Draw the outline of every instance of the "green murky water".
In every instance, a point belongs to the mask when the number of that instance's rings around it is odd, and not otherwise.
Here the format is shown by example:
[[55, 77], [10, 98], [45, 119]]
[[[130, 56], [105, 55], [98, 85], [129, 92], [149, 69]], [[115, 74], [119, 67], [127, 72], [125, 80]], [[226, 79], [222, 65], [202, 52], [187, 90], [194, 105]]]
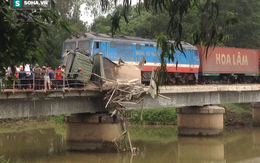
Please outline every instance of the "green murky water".
[[9, 158], [11, 163], [82, 163], [168, 163], [172, 163], [176, 162], [181, 163], [227, 163], [231, 162], [248, 163], [260, 162], [260, 128], [226, 128], [223, 136], [211, 138], [181, 137], [177, 137], [177, 128], [170, 126], [131, 126], [131, 134], [134, 146], [139, 147], [140, 150], [138, 154], [134, 155], [127, 153], [86, 153], [66, 152], [66, 125], [40, 124], [13, 124], [11, 125], [0, 125], [0, 156], [4, 155], [7, 160]]

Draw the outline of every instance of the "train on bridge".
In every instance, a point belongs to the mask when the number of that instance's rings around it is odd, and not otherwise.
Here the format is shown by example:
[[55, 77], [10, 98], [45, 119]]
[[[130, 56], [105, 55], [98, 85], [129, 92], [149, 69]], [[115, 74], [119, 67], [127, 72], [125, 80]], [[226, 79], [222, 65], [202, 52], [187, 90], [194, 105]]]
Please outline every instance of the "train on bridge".
[[[259, 71], [260, 51], [255, 49], [245, 49], [239, 48], [219, 47], [211, 48], [206, 52], [205, 47], [201, 46], [194, 46], [186, 42], [182, 42], [185, 55], [183, 55], [181, 51], [176, 51], [174, 55], [174, 61], [167, 62], [167, 71], [168, 75], [167, 80], [167, 84], [187, 84], [198, 83], [203, 84], [226, 83], [255, 83], [260, 82]], [[89, 33], [85, 33], [83, 34], [75, 34], [70, 36], [64, 43], [62, 53], [64, 57], [67, 52], [74, 52], [76, 51], [84, 55], [92, 57], [97, 53], [102, 52], [104, 57], [115, 63], [116, 63], [120, 60], [129, 64], [138, 66], [139, 62], [145, 59], [145, 63], [141, 68], [141, 77], [142, 83], [149, 83], [152, 70], [160, 67], [160, 55], [162, 51], [157, 45], [156, 40], [129, 36], [117, 36], [113, 37], [107, 34]], [[72, 62], [73, 58], [69, 61]]]

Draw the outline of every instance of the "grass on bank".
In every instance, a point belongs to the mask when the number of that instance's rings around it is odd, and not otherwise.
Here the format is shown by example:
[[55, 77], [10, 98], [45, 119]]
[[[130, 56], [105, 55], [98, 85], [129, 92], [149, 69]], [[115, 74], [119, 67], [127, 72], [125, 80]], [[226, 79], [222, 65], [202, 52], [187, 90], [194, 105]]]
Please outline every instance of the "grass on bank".
[[140, 125], [133, 125], [129, 127], [129, 129], [131, 136], [131, 140], [135, 142], [138, 141], [144, 141], [149, 142], [147, 141], [154, 142], [167, 143], [175, 141], [179, 140], [178, 139], [178, 131], [176, 126], [166, 125], [162, 126]]
[[252, 108], [250, 103], [246, 103], [242, 104], [225, 104], [219, 105], [225, 108], [224, 121], [224, 125], [227, 126], [248, 126], [252, 124]]
[[132, 124], [139, 124], [160, 125], [168, 125], [177, 124], [177, 114], [174, 108], [159, 108], [155, 109], [144, 109], [143, 112], [143, 118], [141, 121], [141, 110], [134, 110], [133, 112], [134, 116], [132, 120], [131, 121]]
[[2, 156], [0, 156], [0, 163], [9, 163], [10, 161], [10, 159], [6, 159], [4, 155]]
[[[132, 120], [129, 122], [132, 124], [137, 124], [156, 125], [176, 125], [177, 123], [177, 114], [174, 108], [158, 108], [156, 109], [144, 109], [143, 112], [143, 120], [140, 119], [141, 115], [141, 110], [134, 110], [133, 112], [134, 116]], [[64, 115], [56, 115], [52, 117], [49, 119], [53, 122], [60, 123], [64, 123]], [[131, 115], [129, 114], [128, 114], [129, 116]]]
[[[159, 108], [157, 109], [147, 109], [143, 111], [143, 121], [140, 120], [140, 118], [141, 110], [135, 110], [133, 113], [137, 115], [132, 119], [131, 123], [134, 124], [152, 124], [150, 125], [156, 124], [163, 125], [167, 124], [172, 125], [170, 124], [176, 125], [177, 123], [177, 114], [175, 109], [173, 108]], [[246, 103], [242, 104], [227, 104], [219, 105], [225, 108], [224, 121], [225, 126], [247, 126], [251, 125], [252, 121], [252, 108], [250, 103]]]

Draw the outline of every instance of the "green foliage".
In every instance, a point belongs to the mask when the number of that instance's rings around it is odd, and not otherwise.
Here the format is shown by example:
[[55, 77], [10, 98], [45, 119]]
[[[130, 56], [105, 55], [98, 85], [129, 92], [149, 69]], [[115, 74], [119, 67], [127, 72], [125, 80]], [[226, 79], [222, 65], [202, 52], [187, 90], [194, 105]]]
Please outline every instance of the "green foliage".
[[[161, 1], [147, 0], [143, 2], [139, 1], [135, 7], [137, 12], [142, 15], [142, 11], [152, 12], [155, 16], [158, 13], [165, 13], [166, 17], [162, 20], [167, 23], [166, 28], [164, 34], [167, 38], [175, 41], [175, 45], [174, 48], [181, 49], [181, 42], [183, 39], [183, 25], [185, 16], [191, 13], [197, 13], [199, 27], [193, 31], [193, 40], [194, 44], [198, 44], [202, 43], [208, 46], [216, 45], [218, 41], [223, 39], [224, 35], [223, 35], [222, 31], [218, 30], [219, 27], [217, 19], [219, 15], [219, 7], [218, 3], [214, 0], [191, 0], [179, 0]], [[120, 29], [120, 24], [123, 18], [127, 24], [133, 17], [132, 10], [132, 0], [125, 0], [122, 7], [117, 5], [117, 1], [114, 1], [115, 6], [115, 10], [110, 19], [111, 21], [111, 29], [112, 35], [116, 34], [117, 29]], [[147, 21], [143, 21], [144, 24], [143, 27], [150, 27], [150, 25]], [[100, 4], [106, 9], [108, 5]]]
[[61, 114], [63, 115], [56, 115], [51, 118], [51, 121], [58, 123], [64, 123], [65, 121], [65, 115]]
[[71, 33], [79, 33], [87, 31], [86, 24], [79, 20], [80, 14], [79, 8], [83, 1], [73, 0], [67, 0], [65, 1], [61, 0], [55, 1], [56, 3], [52, 0], [52, 9], [50, 10], [37, 11], [29, 10], [25, 11], [19, 10], [10, 10], [8, 1], [1, 1], [0, 4], [1, 8], [0, 13], [0, 61], [0, 76], [4, 76], [4, 67], [12, 66], [16, 64], [19, 65], [22, 63], [30, 63], [35, 64], [35, 63], [51, 65], [52, 67], [56, 67], [60, 64], [62, 47], [64, 40], [68, 38]]
[[[162, 49], [161, 60], [161, 67], [158, 71], [159, 76], [157, 82], [160, 85], [164, 83], [166, 79], [165, 75], [167, 62], [175, 59], [173, 53], [176, 49], [182, 51], [180, 41], [186, 41], [195, 45], [206, 45], [206, 50], [210, 46], [222, 46], [259, 49], [260, 31], [260, 24], [259, 17], [260, 7], [260, 2], [256, 0], [251, 1], [241, 0], [242, 1], [232, 0], [228, 1], [224, 0], [212, 1], [214, 0], [193, 0], [191, 1], [187, 0], [181, 1], [177, 0], [165, 1], [158, 1], [148, 0], [133, 6], [130, 5], [131, 0], [127, 0], [122, 6], [116, 6], [114, 14], [108, 14], [107, 17], [102, 17], [95, 19], [91, 29], [92, 31], [102, 33], [111, 33], [117, 35], [126, 35], [147, 38], [157, 38], [158, 45], [160, 45]], [[169, 40], [175, 40], [174, 44]], [[128, 24], [125, 20], [126, 18], [129, 23]]]
[[64, 29], [69, 30], [66, 21], [60, 19], [55, 10], [50, 10], [38, 11], [28, 10], [24, 11], [20, 10], [11, 10], [9, 7], [9, 1], [0, 1], [1, 10], [0, 11], [0, 59], [0, 69], [4, 74], [3, 68], [16, 64], [27, 63], [35, 63], [40, 60], [44, 50], [43, 46], [51, 46], [51, 43], [48, 31], [50, 26], [55, 26], [56, 29]]
[[0, 163], [9, 163], [10, 161], [10, 159], [6, 159], [4, 155], [2, 156], [0, 156]]
[[[60, 65], [62, 52], [63, 42], [69, 37], [71, 33], [84, 33], [88, 31], [87, 24], [83, 23], [79, 18], [81, 13], [79, 9], [81, 4], [82, 4], [82, 1], [76, 0], [68, 0], [64, 1], [62, 0], [58, 0], [55, 6], [55, 11], [59, 14], [62, 19], [62, 20], [66, 20], [67, 24], [62, 24], [63, 29], [64, 28], [68, 28], [69, 30], [70, 31], [66, 30], [57, 29], [56, 26], [49, 25], [48, 28], [48, 33], [51, 40], [52, 45], [47, 45], [45, 46], [41, 61], [39, 63], [40, 65], [45, 64], [50, 65], [54, 68], [53, 69]], [[43, 37], [47, 37], [45, 34]], [[67, 9], [70, 8], [70, 10]]]
[[252, 109], [251, 104], [247, 103], [243, 104], [226, 104], [220, 105], [225, 108], [224, 120], [225, 126], [247, 126], [251, 125], [252, 121]]
[[134, 110], [133, 114], [135, 115], [131, 121], [132, 124], [140, 124], [138, 123], [147, 124], [177, 124], [177, 114], [174, 108], [159, 108], [157, 109], [144, 109], [143, 112], [143, 118], [142, 122], [140, 118], [141, 116], [141, 110]]
[[[204, 34], [209, 34], [211, 39], [209, 43], [215, 42], [214, 37], [218, 35], [216, 20], [218, 16], [219, 12], [218, 4], [212, 0], [200, 1], [202, 0], [195, 0], [191, 1], [187, 0], [178, 1], [180, 0], [162, 1], [147, 0], [143, 2], [139, 1], [135, 7], [140, 15], [143, 10], [150, 11], [157, 13], [162, 12], [167, 13], [169, 19], [164, 19], [167, 23], [167, 35], [178, 43], [175, 44], [180, 44], [181, 39], [182, 35], [182, 25], [184, 16], [188, 14], [191, 10], [195, 10], [199, 12], [202, 16], [200, 20], [201, 24], [205, 22], [204, 26], [199, 31], [203, 34], [197, 36], [197, 41], [205, 41], [208, 36]], [[113, 1], [116, 7], [111, 19], [112, 23], [112, 33], [113, 35], [118, 27], [119, 27], [121, 18], [122, 18], [127, 22], [132, 18], [131, 9], [132, 0], [127, 0], [123, 2], [123, 7], [117, 7], [117, 1]], [[100, 4], [106, 9], [108, 5]]]
[[[209, 15], [201, 11], [203, 4], [206, 5], [206, 3], [190, 5], [190, 9], [186, 14], [185, 11], [181, 22], [181, 40], [200, 45], [208, 42], [212, 39], [216, 41], [216, 45], [232, 47], [251, 48], [259, 49], [260, 31], [260, 24], [259, 17], [260, 7], [260, 2], [256, 0], [251, 1], [241, 0], [243, 1], [232, 0], [228, 1], [222, 0], [217, 0], [218, 12], [213, 12], [219, 15]], [[121, 29], [115, 32], [116, 35], [123, 35], [136, 36], [146, 38], [156, 38], [156, 36], [164, 35], [167, 41], [170, 35], [167, 32], [170, 18], [168, 11], [164, 10], [160, 11], [158, 6], [157, 13], [152, 6], [148, 11], [140, 10], [140, 16], [136, 9], [140, 6], [133, 6], [128, 9], [127, 16], [129, 21], [128, 25], [122, 18], [119, 23]], [[110, 20], [113, 15], [108, 14], [107, 17], [100, 17], [95, 19], [91, 29], [92, 31], [102, 33], [109, 33], [111, 24]], [[117, 6], [117, 10], [121, 11], [121, 15], [125, 13], [121, 10], [124, 10], [123, 6]], [[216, 32], [211, 34], [207, 33], [208, 30]], [[173, 35], [173, 39], [177, 38], [179, 34]], [[208, 1], [201, 1], [209, 4]], [[207, 16], [212, 19], [208, 20]], [[164, 57], [166, 58], [172, 55], [166, 56]], [[178, 48], [177, 43], [175, 48]], [[151, 1], [147, 1], [148, 4]], [[176, 10], [177, 13], [180, 10]], [[176, 32], [180, 32], [178, 29]], [[164, 50], [169, 50], [169, 48]]]
[[32, 122], [30, 121], [41, 122], [48, 121], [50, 120], [50, 116], [45, 116], [41, 115], [41, 116], [25, 117], [20, 117], [5, 119], [0, 120], [0, 122], [8, 123], [15, 122]]
[[66, 124], [64, 123], [58, 123], [54, 122], [56, 123], [51, 123], [48, 125], [52, 128], [54, 128], [56, 134], [61, 135], [66, 139]]
[[[227, 21], [223, 22], [221, 22], [221, 25], [225, 31], [224, 33], [228, 35], [229, 35], [229, 40], [223, 45], [233, 47], [250, 48], [254, 48], [258, 49], [259, 47], [260, 31], [260, 20], [259, 22], [260, 15], [259, 17], [260, 7], [259, 9], [260, 4], [259, 1], [255, 0], [250, 1], [242, 0], [241, 1], [233, 0], [228, 1], [221, 0], [220, 6], [221, 10], [221, 19], [225, 19], [225, 17], [233, 17]], [[235, 17], [236, 19], [233, 18]]]
[[137, 125], [133, 126], [129, 126], [129, 130], [131, 135], [131, 140], [134, 141], [149, 141], [162, 143], [166, 143], [173, 142], [178, 140], [178, 131], [176, 126], [144, 126]]
[[219, 106], [221, 106], [228, 109], [240, 111], [240, 112], [247, 111], [252, 112], [252, 107], [250, 103], [242, 103], [240, 104], [223, 104]]

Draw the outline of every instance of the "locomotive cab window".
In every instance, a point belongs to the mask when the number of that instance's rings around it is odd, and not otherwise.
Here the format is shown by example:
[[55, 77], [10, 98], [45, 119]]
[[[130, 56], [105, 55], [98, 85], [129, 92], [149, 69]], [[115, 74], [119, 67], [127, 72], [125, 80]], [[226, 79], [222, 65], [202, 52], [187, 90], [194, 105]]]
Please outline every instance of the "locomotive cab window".
[[65, 51], [66, 50], [70, 50], [68, 51], [72, 50], [75, 50], [76, 46], [76, 42], [66, 42], [64, 46]]
[[196, 50], [194, 50], [194, 56], [198, 56], [198, 51]]
[[145, 44], [146, 47], [153, 47], [153, 44]]
[[141, 49], [141, 45], [140, 44], [136, 44], [136, 49], [140, 50]]
[[114, 42], [110, 42], [110, 46], [111, 48], [115, 48], [116, 47], [116, 43]]
[[94, 42], [94, 49], [99, 49], [100, 47], [100, 42]]
[[89, 48], [89, 43], [91, 42], [87, 41], [79, 41], [78, 46], [80, 51], [83, 50], [88, 50]]

